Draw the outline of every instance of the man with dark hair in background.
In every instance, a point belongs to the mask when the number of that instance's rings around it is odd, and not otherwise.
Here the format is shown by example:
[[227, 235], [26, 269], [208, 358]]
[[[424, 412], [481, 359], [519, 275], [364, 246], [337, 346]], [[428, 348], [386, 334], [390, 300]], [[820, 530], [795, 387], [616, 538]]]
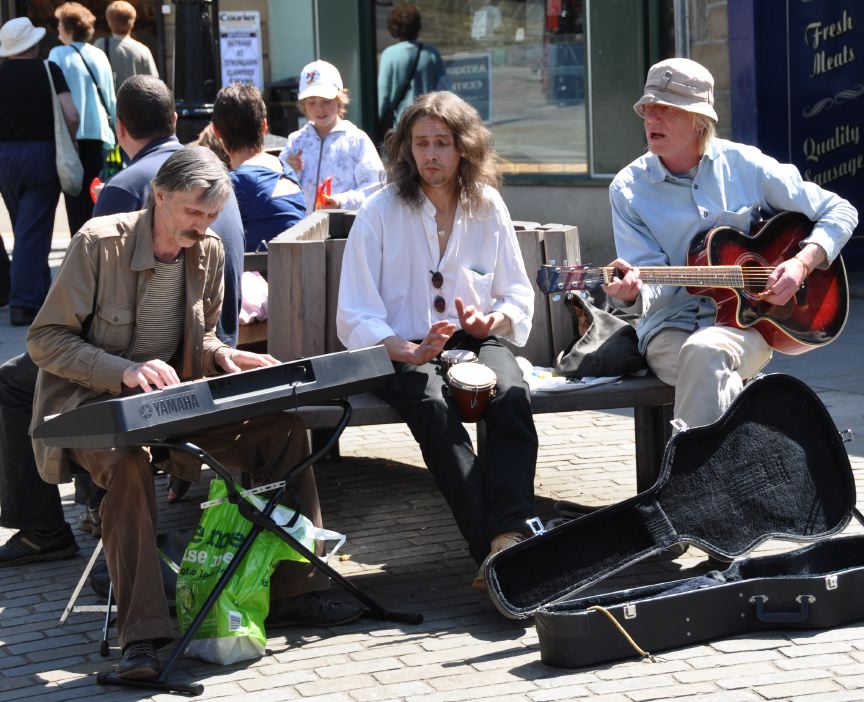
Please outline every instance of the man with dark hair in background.
[[[0, 366], [0, 518], [0, 526], [18, 530], [0, 549], [0, 567], [67, 558], [79, 551], [71, 528], [65, 520], [58, 488], [39, 479], [28, 434], [38, 368], [25, 352]], [[149, 76], [134, 76], [125, 82], [118, 93], [118, 140], [131, 159], [129, 166], [114, 176], [103, 189], [94, 208], [94, 215], [99, 216], [141, 210], [146, 206], [152, 178], [170, 155], [184, 147], [174, 136], [176, 117], [173, 94], [160, 79]], [[236, 346], [243, 253], [243, 229], [235, 198], [231, 191], [220, 215], [211, 227], [221, 238], [225, 252], [225, 299], [216, 333], [229, 346]], [[99, 506], [101, 492], [89, 492], [87, 476], [82, 476], [78, 482], [86, 505], [81, 521], [82, 528], [98, 535], [100, 527]]]
[[403, 110], [413, 103], [418, 96], [433, 91], [446, 88], [446, 70], [439, 52], [433, 45], [418, 40], [422, 25], [420, 13], [414, 4], [401, 4], [394, 7], [390, 13], [387, 24], [389, 32], [399, 42], [384, 49], [380, 57], [377, 86], [378, 94], [378, 112], [381, 131], [385, 132], [397, 123]]

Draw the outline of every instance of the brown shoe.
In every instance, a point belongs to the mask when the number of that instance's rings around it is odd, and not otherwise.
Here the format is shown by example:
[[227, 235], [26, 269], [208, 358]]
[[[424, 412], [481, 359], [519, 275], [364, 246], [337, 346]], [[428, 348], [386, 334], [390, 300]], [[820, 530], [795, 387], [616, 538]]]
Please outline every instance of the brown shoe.
[[491, 545], [489, 554], [485, 557], [479, 568], [475, 577], [470, 586], [477, 591], [483, 593], [487, 592], [487, 584], [485, 578], [485, 567], [488, 560], [492, 555], [523, 541], [528, 538], [525, 533], [518, 531], [508, 531], [500, 534], [493, 538]]
[[122, 660], [116, 669], [118, 677], [128, 680], [151, 680], [159, 677], [161, 670], [160, 663], [153, 642], [149, 640], [143, 640], [135, 642], [131, 642], [124, 647]]

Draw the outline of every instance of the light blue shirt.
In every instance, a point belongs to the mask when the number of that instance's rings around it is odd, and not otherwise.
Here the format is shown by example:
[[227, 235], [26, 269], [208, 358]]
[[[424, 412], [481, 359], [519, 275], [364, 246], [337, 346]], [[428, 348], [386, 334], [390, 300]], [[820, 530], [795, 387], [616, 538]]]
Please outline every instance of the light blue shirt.
[[[802, 178], [797, 168], [790, 164], [782, 164], [753, 147], [721, 139], [712, 139], [694, 177], [676, 177], [668, 171], [657, 156], [646, 153], [619, 172], [609, 187], [613, 226], [617, 255], [635, 266], [687, 266], [690, 242], [698, 234], [719, 226], [731, 226], [747, 233], [755, 222], [786, 210], [798, 211], [817, 223], [803, 243], [817, 243], [827, 255], [826, 267], [835, 259], [857, 225], [857, 211], [848, 201]], [[650, 339], [663, 328], [672, 327], [691, 331], [714, 324], [716, 309], [712, 298], [692, 296], [684, 287], [647, 285], [642, 288], [641, 296], [627, 311], [641, 312], [642, 318], [637, 329], [640, 351], [644, 353]]]
[[111, 127], [115, 119], [116, 103], [112, 69], [105, 54], [99, 49], [87, 43], [75, 42], [75, 46], [79, 49], [96, 78], [103, 98], [108, 108], [109, 116], [105, 111], [97, 93], [93, 80], [77, 51], [70, 46], [65, 45], [54, 47], [49, 54], [49, 60], [59, 65], [69, 86], [73, 101], [80, 114], [80, 124], [76, 135], [77, 139], [101, 140], [108, 147], [114, 146], [115, 140]]

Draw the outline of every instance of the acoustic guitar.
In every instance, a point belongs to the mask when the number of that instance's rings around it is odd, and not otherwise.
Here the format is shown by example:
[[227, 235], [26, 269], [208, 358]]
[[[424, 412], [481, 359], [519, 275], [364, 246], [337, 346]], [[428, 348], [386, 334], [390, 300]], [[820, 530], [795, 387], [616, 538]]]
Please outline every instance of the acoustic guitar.
[[[733, 227], [716, 227], [695, 237], [689, 246], [687, 266], [639, 267], [640, 277], [645, 284], [684, 286], [690, 294], [710, 297], [716, 302], [716, 324], [742, 329], [755, 328], [775, 350], [792, 355], [801, 354], [831, 342], [841, 333], [848, 315], [848, 282], [842, 257], [838, 256], [828, 269], [814, 269], [794, 297], [784, 305], [772, 305], [759, 296], [775, 267], [798, 252], [800, 242], [808, 236], [815, 224], [798, 212], [783, 212], [760, 224], [753, 234], [746, 234]], [[621, 272], [612, 267], [568, 266], [544, 265], [537, 273], [537, 285], [546, 294], [595, 288], [608, 283]]]

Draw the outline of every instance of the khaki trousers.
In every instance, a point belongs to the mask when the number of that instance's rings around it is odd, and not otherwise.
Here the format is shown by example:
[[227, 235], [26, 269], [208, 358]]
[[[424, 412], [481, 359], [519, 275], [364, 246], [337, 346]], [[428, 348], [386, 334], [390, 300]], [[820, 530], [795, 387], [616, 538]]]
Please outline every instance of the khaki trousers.
[[[160, 646], [175, 637], [164, 592], [156, 545], [156, 499], [149, 451], [142, 446], [112, 449], [68, 449], [70, 457], [90, 473], [94, 482], [107, 491], [100, 508], [103, 545], [117, 605], [117, 623], [121, 648], [136, 641], [153, 638]], [[213, 429], [186, 438], [233, 471], [248, 471], [255, 484], [265, 484], [279, 479], [309, 454], [305, 426], [291, 414], [275, 414]], [[280, 564], [271, 582], [271, 598], [283, 598], [326, 587], [329, 580], [309, 564], [286, 561]], [[312, 467], [293, 477], [283, 502], [302, 513], [317, 526], [323, 525]], [[172, 451], [171, 462], [180, 468], [196, 460], [186, 453]]]
[[666, 329], [656, 334], [647, 347], [646, 358], [649, 367], [661, 381], [676, 387], [674, 415], [691, 427], [709, 424], [717, 420], [743, 388], [744, 381], [755, 375], [771, 360], [772, 351], [759, 332], [751, 329], [743, 330], [722, 326], [712, 326], [692, 332], [676, 329]]

